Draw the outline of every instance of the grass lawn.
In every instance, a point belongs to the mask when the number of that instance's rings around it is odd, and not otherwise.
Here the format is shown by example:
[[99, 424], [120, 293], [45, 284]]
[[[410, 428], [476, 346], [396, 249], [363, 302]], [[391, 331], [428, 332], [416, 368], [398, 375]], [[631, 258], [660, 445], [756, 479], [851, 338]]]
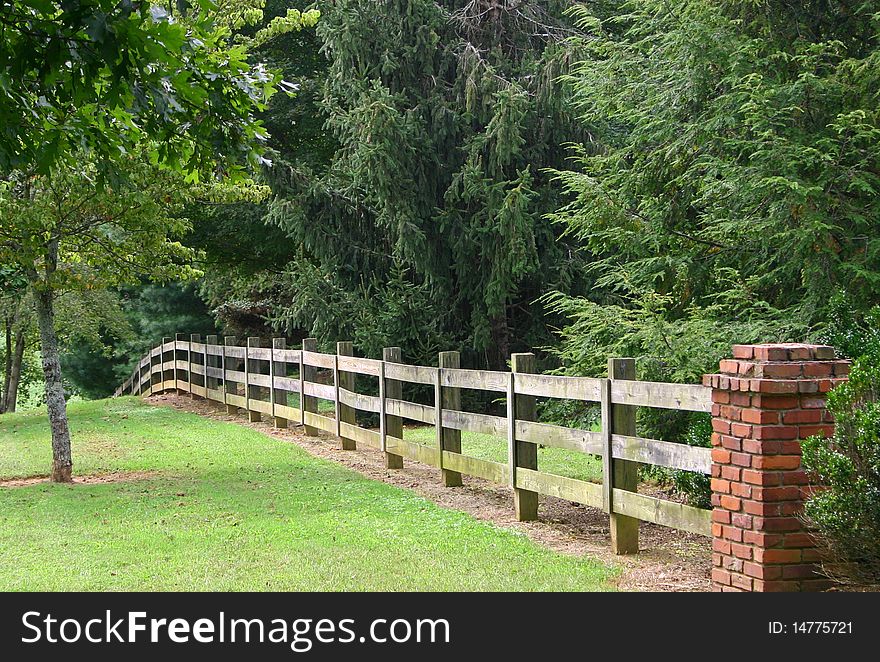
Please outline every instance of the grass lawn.
[[[135, 398], [73, 403], [70, 408], [76, 474], [151, 471], [155, 474], [135, 481], [71, 486], [38, 484], [22, 487], [0, 487], [0, 590], [611, 590], [618, 571], [595, 560], [557, 554], [516, 533], [493, 526], [456, 511], [442, 509], [408, 491], [368, 479], [335, 464], [312, 457], [293, 444], [279, 442], [250, 429], [168, 409], [144, 405]], [[0, 416], [0, 480], [46, 473], [50, 464], [49, 429], [43, 411]]]

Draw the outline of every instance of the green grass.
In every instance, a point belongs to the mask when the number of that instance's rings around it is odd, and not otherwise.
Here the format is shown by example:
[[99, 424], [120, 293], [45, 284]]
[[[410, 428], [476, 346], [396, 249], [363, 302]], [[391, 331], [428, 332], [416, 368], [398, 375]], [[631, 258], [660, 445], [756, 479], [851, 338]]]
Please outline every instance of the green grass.
[[[600, 458], [582, 453], [556, 448], [538, 448], [538, 464], [540, 471], [593, 482], [602, 482], [602, 466]], [[462, 432], [462, 453], [481, 459], [490, 460], [506, 464], [508, 460], [507, 440], [492, 435], [467, 432]], [[407, 427], [404, 433], [405, 439], [419, 443], [432, 445], [436, 443], [435, 438], [436, 433], [434, 427]]]
[[[154, 475], [137, 481], [70, 486], [41, 483], [19, 488], [0, 487], [0, 590], [607, 590], [612, 588], [618, 571], [593, 559], [557, 554], [516, 533], [481, 522], [465, 514], [441, 508], [405, 490], [371, 480], [331, 462], [316, 459], [295, 445], [272, 439], [245, 427], [142, 404], [133, 398], [75, 403], [70, 408], [76, 475], [120, 471], [155, 471]], [[44, 411], [0, 416], [0, 480], [46, 473], [50, 462], [49, 433]]]

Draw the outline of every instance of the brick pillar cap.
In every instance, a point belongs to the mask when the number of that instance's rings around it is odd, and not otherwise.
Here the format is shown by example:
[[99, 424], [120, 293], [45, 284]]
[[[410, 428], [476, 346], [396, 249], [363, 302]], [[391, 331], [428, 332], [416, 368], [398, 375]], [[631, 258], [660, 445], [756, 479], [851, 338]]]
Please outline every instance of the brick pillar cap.
[[751, 359], [759, 361], [811, 361], [834, 360], [836, 357], [834, 348], [828, 345], [797, 343], [765, 343], [767, 344], [739, 345], [733, 345], [733, 357], [737, 359]]

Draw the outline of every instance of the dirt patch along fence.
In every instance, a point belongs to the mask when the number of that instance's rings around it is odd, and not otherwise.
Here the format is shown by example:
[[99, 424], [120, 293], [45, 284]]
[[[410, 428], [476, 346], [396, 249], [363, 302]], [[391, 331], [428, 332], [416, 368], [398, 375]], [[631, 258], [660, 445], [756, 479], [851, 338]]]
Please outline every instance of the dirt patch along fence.
[[[236, 339], [177, 335], [146, 354], [115, 395], [148, 395], [172, 389], [225, 405], [229, 412], [246, 411], [251, 421], [271, 416], [277, 427], [302, 423], [307, 434], [331, 433], [340, 439], [344, 450], [363, 444], [384, 452], [388, 469], [402, 469], [405, 457], [439, 468], [444, 486], [460, 486], [464, 474], [512, 487], [518, 520], [537, 519], [539, 495], [549, 495], [600, 509], [609, 514], [612, 550], [619, 554], [637, 553], [640, 520], [709, 537], [713, 546], [713, 583], [716, 590], [770, 591], [823, 589], [829, 583], [818, 574], [818, 553], [798, 514], [812, 488], [800, 462], [800, 441], [814, 434], [833, 434], [833, 423], [825, 409], [825, 394], [848, 374], [849, 363], [834, 359], [834, 350], [826, 346], [791, 344], [734, 346], [733, 359], [721, 361], [719, 374], [705, 376], [703, 385], [636, 381], [634, 359], [610, 359], [607, 379], [536, 374], [534, 354], [513, 354], [510, 372], [460, 369], [458, 352], [440, 352], [437, 367], [403, 364], [399, 348], [386, 348], [382, 360], [354, 357], [352, 343], [338, 342], [336, 354], [318, 353], [315, 339], [305, 339], [300, 349], [287, 349], [284, 339], [275, 339], [266, 347], [255, 337], [242, 346]], [[694, 447], [636, 435], [636, 407], [706, 412], [713, 416], [712, 448]], [[702, 509], [637, 492], [640, 463], [711, 475], [713, 509]], [[565, 427], [536, 421], [538, 397], [597, 403], [602, 414], [599, 431]], [[546, 472], [538, 467], [538, 445], [593, 455], [602, 459], [601, 484]], [[462, 453], [461, 431], [489, 434], [507, 440], [507, 462], [491, 461]], [[462, 411], [461, 393], [467, 389], [492, 392], [505, 403], [506, 417]], [[435, 427], [434, 444], [423, 444], [402, 438], [404, 419]], [[416, 385], [433, 396], [433, 405], [404, 400], [404, 384]], [[357, 425], [357, 410], [378, 416], [378, 430]]]

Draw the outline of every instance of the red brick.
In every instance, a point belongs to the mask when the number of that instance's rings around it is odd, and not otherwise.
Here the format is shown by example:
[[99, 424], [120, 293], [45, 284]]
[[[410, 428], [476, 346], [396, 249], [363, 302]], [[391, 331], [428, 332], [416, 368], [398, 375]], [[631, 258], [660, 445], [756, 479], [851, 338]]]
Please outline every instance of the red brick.
[[800, 467], [801, 460], [801, 456], [783, 455], [768, 455], [766, 456], [760, 455], [754, 457], [754, 466], [756, 469], [773, 470], [792, 470]]
[[753, 498], [758, 501], [771, 502], [801, 500], [803, 488], [794, 486], [788, 486], [786, 487], [757, 487], [753, 488]]
[[710, 487], [712, 491], [716, 493], [720, 493], [729, 494], [731, 490], [731, 483], [727, 480], [711, 478], [710, 481]]
[[729, 434], [731, 426], [729, 422], [714, 418], [712, 421], [712, 426], [714, 431], [724, 434]]
[[750, 560], [752, 559], [752, 547], [748, 545], [732, 543], [731, 548], [732, 553], [739, 559]]
[[754, 558], [756, 562], [766, 564], [776, 564], [797, 563], [801, 561], [801, 550], [797, 549], [792, 550], [788, 549], [766, 549], [756, 548], [754, 551]]
[[752, 395], [748, 393], [738, 392], [730, 393], [730, 403], [737, 406], [744, 407], [750, 407], [752, 404]]
[[753, 588], [752, 578], [737, 574], [731, 574], [731, 584], [736, 587], [740, 588], [747, 591], [751, 591]]
[[719, 412], [718, 415], [722, 418], [732, 421], [740, 421], [743, 409], [739, 407], [726, 405], [724, 406], [718, 405]]
[[829, 377], [833, 375], [834, 369], [833, 363], [829, 362], [806, 362], [801, 364], [803, 369], [803, 375], [806, 377]]
[[742, 438], [743, 437], [750, 437], [752, 434], [752, 426], [750, 425], [739, 423], [733, 423], [730, 427], [730, 433], [734, 436]]
[[808, 473], [802, 469], [797, 471], [788, 471], [783, 474], [783, 485], [806, 485], [810, 483], [810, 478]]
[[742, 480], [747, 483], [754, 485], [766, 486], [781, 485], [781, 476], [776, 473], [770, 473], [762, 471], [744, 470], [742, 472]]
[[754, 350], [753, 346], [749, 345], [733, 345], [732, 349], [733, 357], [737, 359], [749, 359], [753, 358], [754, 354]]
[[727, 435], [721, 435], [720, 438], [721, 446], [729, 450], [738, 451], [742, 450], [742, 440], [736, 437], [732, 437]]
[[[712, 512], [712, 521], [717, 523], [724, 524], [731, 524], [731, 514], [729, 511], [716, 508]], [[720, 531], [718, 535], [721, 535]]]
[[825, 409], [827, 402], [825, 396], [814, 396], [812, 397], [804, 396], [800, 398], [800, 407], [807, 409]]
[[753, 456], [749, 454], [745, 453], [731, 453], [731, 463], [734, 465], [744, 467], [750, 467], [752, 463]]
[[729, 526], [723, 526], [723, 537], [728, 540], [735, 542], [743, 542], [743, 530], [735, 527]]
[[814, 409], [808, 410], [800, 409], [784, 412], [782, 416], [784, 424], [799, 424], [820, 423], [822, 419], [822, 412]]
[[748, 499], [752, 497], [752, 487], [743, 483], [735, 482], [730, 483], [730, 493], [736, 496]]
[[772, 363], [760, 364], [755, 372], [755, 376], [760, 377], [775, 379], [796, 378], [801, 376], [803, 364], [799, 363]]
[[802, 528], [802, 524], [797, 517], [773, 517], [765, 518], [757, 517], [753, 519], [755, 530], [762, 531], [769, 531], [780, 532], [797, 531]]
[[755, 545], [764, 548], [770, 548], [780, 544], [785, 540], [782, 534], [777, 534], [764, 532], [750, 531], [744, 531], [743, 536], [743, 542], [749, 544]]
[[723, 585], [731, 585], [731, 574], [728, 572], [719, 568], [712, 569], [712, 578], [713, 582]]
[[735, 360], [728, 359], [720, 360], [719, 367], [719, 372], [724, 373], [738, 374], [739, 368], [739, 362]]
[[779, 421], [779, 412], [774, 410], [762, 410], [749, 408], [741, 410], [741, 420], [747, 423], [758, 424], [777, 424]]
[[727, 465], [721, 465], [721, 478], [732, 481], [737, 481], [741, 480], [741, 474], [742, 470], [736, 467]]
[[743, 501], [743, 508], [744, 512], [753, 515], [764, 517], [770, 517], [782, 515], [782, 509], [780, 504], [785, 502], [773, 502], [769, 503], [760, 501]]
[[713, 538], [718, 538], [722, 537], [723, 533], [723, 526], [719, 523], [713, 521], [712, 528], [712, 534]]
[[798, 438], [798, 426], [754, 426], [752, 437], [757, 440], [779, 440], [794, 439]]
[[741, 507], [741, 500], [738, 498], [726, 495], [721, 495], [721, 506], [726, 509], [732, 511], [739, 511]]
[[733, 525], [743, 529], [751, 529], [753, 521], [751, 516], [749, 515], [738, 513], [733, 513], [731, 519], [732, 526]]
[[753, 379], [750, 382], [750, 390], [755, 393], [766, 394], [793, 394], [798, 392], [798, 386], [797, 382], [789, 380]]
[[778, 566], [767, 566], [751, 562], [744, 563], [743, 572], [747, 575], [757, 579], [768, 580], [780, 579], [782, 576], [782, 568]]
[[834, 363], [834, 375], [839, 377], [846, 376], [850, 375], [851, 366], [850, 362], [839, 361]]
[[725, 554], [729, 555], [731, 552], [731, 543], [722, 539], [714, 538], [713, 541], [713, 550], [721, 554]]
[[720, 448], [713, 448], [711, 452], [712, 461], [716, 463], [723, 464], [728, 464], [731, 459], [731, 455], [730, 451]]
[[752, 405], [757, 408], [766, 409], [773, 409], [778, 410], [793, 409], [799, 406], [799, 398], [795, 396], [778, 396], [763, 394], [752, 397]]
[[731, 399], [731, 395], [729, 391], [725, 390], [716, 390], [718, 389], [712, 391], [712, 402], [714, 403], [725, 404], [729, 403]]
[[789, 353], [787, 349], [778, 346], [770, 345], [758, 345], [753, 347], [753, 355], [755, 359], [762, 361], [781, 361], [788, 360], [789, 356]]

